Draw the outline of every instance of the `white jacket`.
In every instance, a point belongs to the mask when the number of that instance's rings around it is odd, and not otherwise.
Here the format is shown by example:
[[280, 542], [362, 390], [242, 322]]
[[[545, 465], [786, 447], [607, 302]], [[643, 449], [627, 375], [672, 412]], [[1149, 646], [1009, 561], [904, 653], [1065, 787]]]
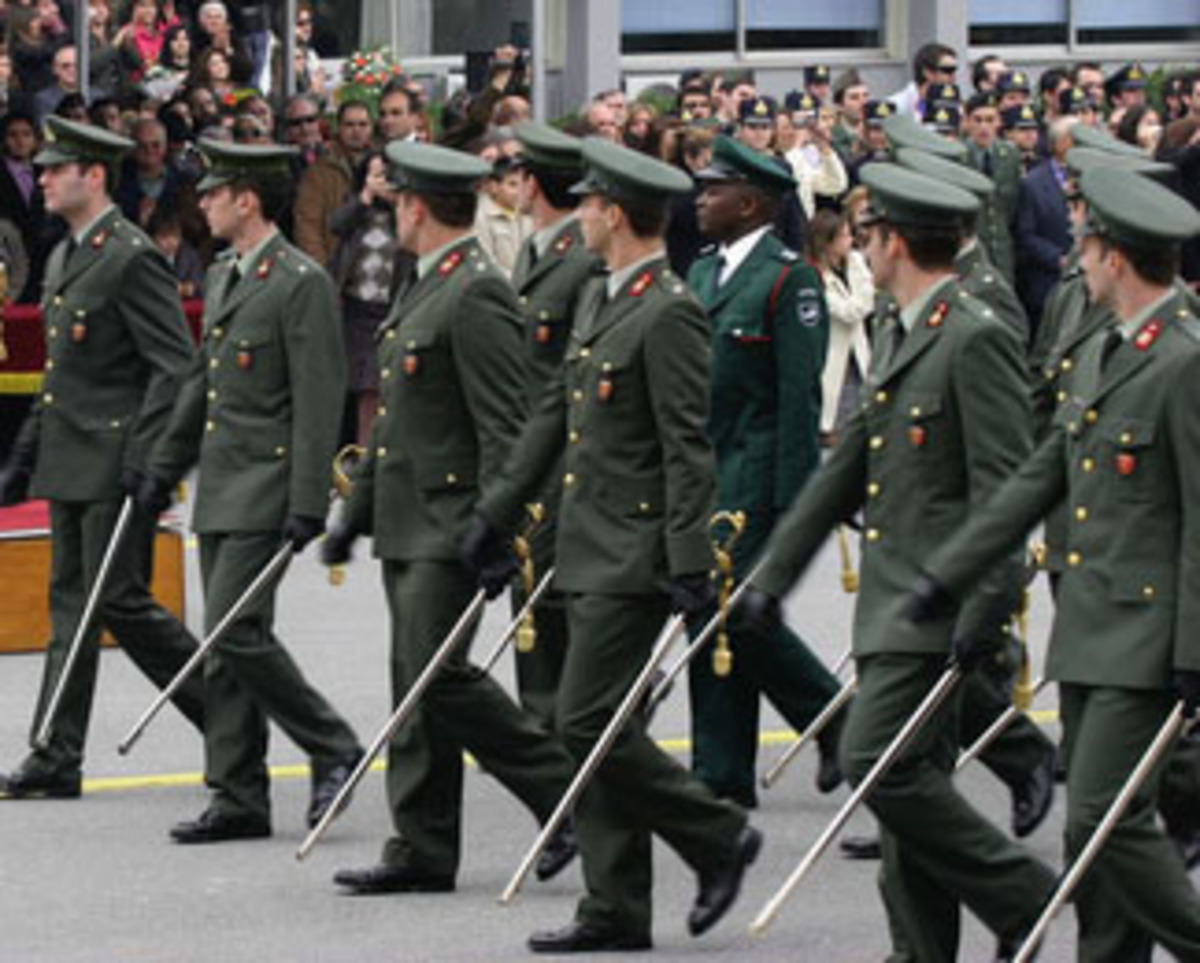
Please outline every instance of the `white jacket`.
[[797, 183], [797, 192], [807, 217], [811, 218], [815, 211], [815, 194], [835, 198], [844, 193], [849, 187], [848, 175], [838, 154], [832, 148], [820, 154], [819, 164], [813, 167], [801, 148], [793, 148], [784, 155], [792, 170]]
[[829, 347], [822, 377], [822, 406], [821, 431], [834, 431], [840, 398], [851, 358], [855, 361], [861, 378], [865, 378], [870, 362], [870, 351], [865, 322], [875, 306], [875, 288], [870, 269], [862, 253], [851, 249], [846, 263], [845, 280], [832, 270], [822, 271], [830, 323]]

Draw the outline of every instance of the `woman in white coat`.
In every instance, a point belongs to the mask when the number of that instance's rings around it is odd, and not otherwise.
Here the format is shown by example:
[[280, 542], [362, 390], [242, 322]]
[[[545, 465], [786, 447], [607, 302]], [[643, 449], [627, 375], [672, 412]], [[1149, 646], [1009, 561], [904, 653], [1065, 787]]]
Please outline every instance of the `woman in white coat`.
[[816, 212], [809, 225], [809, 258], [817, 267], [823, 278], [830, 322], [829, 346], [822, 379], [823, 396], [821, 426], [823, 444], [832, 443], [836, 430], [851, 410], [869, 368], [870, 354], [866, 323], [875, 306], [875, 289], [870, 269], [863, 254], [855, 248], [852, 227], [846, 215], [823, 209]]

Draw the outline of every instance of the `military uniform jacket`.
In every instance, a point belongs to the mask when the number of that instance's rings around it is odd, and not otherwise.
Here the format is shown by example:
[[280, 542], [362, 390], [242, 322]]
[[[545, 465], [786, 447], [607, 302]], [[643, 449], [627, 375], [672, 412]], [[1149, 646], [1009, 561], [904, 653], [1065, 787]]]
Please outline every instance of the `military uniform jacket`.
[[1200, 324], [1178, 294], [1139, 329], [1131, 341], [1118, 346], [1101, 371], [1105, 337], [1093, 337], [1080, 352], [1068, 400], [1058, 408], [1051, 433], [1030, 460], [968, 526], [930, 560], [929, 573], [952, 591], [960, 591], [986, 570], [988, 560], [1025, 535], [1058, 500], [1067, 500], [1066, 567], [1060, 578], [1046, 674], [1062, 682], [1147, 689], [1166, 689], [1172, 668], [1200, 670], [1200, 460]]
[[864, 536], [853, 642], [856, 657], [887, 652], [945, 653], [953, 630], [969, 637], [995, 633], [1016, 602], [1014, 574], [1007, 566], [966, 601], [956, 627], [950, 618], [916, 628], [902, 618], [900, 607], [928, 558], [1024, 459], [1029, 450], [1029, 419], [1025, 369], [1015, 336], [952, 280], [942, 287], [891, 359], [884, 357], [871, 375], [859, 410], [849, 419], [828, 461], [813, 477], [776, 530], [767, 549], [767, 565], [754, 582], [772, 595], [785, 594], [836, 525], [862, 509]]
[[516, 298], [508, 282], [471, 236], [448, 249], [441, 261], [401, 295], [379, 331], [380, 406], [373, 426], [369, 450], [356, 469], [347, 520], [356, 531], [373, 533], [376, 557], [400, 560], [457, 560], [457, 542], [477, 500], [480, 480], [498, 473], [510, 446], [519, 433], [526, 408], [520, 320]]
[[1018, 337], [1023, 347], [1028, 347], [1030, 343], [1030, 327], [1026, 313], [1011, 285], [991, 261], [982, 244], [977, 244], [968, 251], [960, 253], [955, 260], [954, 268], [963, 289], [980, 301], [1001, 320], [1007, 324]]
[[689, 271], [688, 283], [710, 315], [712, 327], [712, 394], [709, 430], [717, 456], [717, 507], [761, 515], [770, 520], [787, 508], [820, 460], [818, 440], [821, 404], [821, 378], [829, 335], [829, 323], [819, 275], [768, 232], [720, 288], [716, 285], [720, 264], [715, 254], [699, 259]]
[[346, 379], [340, 320], [331, 283], [321, 268], [278, 234], [269, 241], [246, 275], [229, 290], [234, 258], [224, 258], [210, 269], [206, 283], [202, 347], [175, 407], [169, 428], [155, 450], [150, 469], [165, 480], [176, 480], [198, 461], [200, 474], [192, 525], [200, 533], [280, 531], [288, 513], [324, 519], [327, 510], [332, 458], [338, 438]]
[[594, 278], [583, 292], [565, 361], [555, 386], [544, 394], [537, 410], [496, 481], [486, 488], [479, 509], [504, 529], [514, 526], [525, 498], [535, 492], [562, 452], [564, 489], [558, 529], [556, 586], [564, 591], [610, 594], [646, 594], [662, 592], [666, 577], [710, 570], [713, 558], [706, 534], [714, 495], [714, 457], [706, 432], [709, 408], [709, 331], [704, 312], [662, 257], [636, 273], [609, 301], [604, 277]]
[[977, 234], [991, 259], [1010, 286], [1015, 279], [1014, 231], [1023, 169], [1019, 150], [1007, 141], [997, 140], [991, 149], [992, 161], [990, 172], [984, 170], [982, 156], [973, 148], [971, 154], [974, 166], [990, 176], [995, 186], [995, 191], [982, 207], [977, 224]]
[[16, 443], [17, 458], [34, 469], [30, 494], [61, 501], [111, 500], [121, 496], [120, 477], [123, 469], [143, 470], [150, 447], [163, 429], [193, 351], [170, 267], [146, 235], [113, 208], [101, 218], [68, 259], [65, 241], [49, 257], [43, 307], [47, 359], [41, 391]]

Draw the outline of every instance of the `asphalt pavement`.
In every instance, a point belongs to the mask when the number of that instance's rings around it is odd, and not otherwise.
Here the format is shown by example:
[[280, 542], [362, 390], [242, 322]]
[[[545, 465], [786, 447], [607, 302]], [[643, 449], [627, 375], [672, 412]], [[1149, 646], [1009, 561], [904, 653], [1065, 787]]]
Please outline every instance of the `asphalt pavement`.
[[[106, 651], [102, 663], [86, 765], [85, 795], [78, 801], [0, 802], [0, 963], [247, 961], [499, 961], [531, 959], [524, 945], [529, 932], [569, 922], [581, 885], [577, 862], [547, 885], [530, 881], [514, 903], [502, 907], [497, 899], [537, 831], [527, 814], [493, 779], [473, 768], [466, 781], [464, 857], [454, 895], [341, 896], [330, 881], [335, 869], [374, 863], [389, 829], [380, 772], [368, 774], [351, 807], [307, 860], [296, 862], [309, 786], [303, 753], [276, 731], [271, 744], [274, 836], [267, 840], [183, 848], [168, 841], [168, 828], [205, 808], [201, 742], [173, 710], [165, 711], [126, 758], [115, 747], [155, 693], [121, 652]], [[889, 942], [875, 882], [877, 864], [852, 862], [830, 849], [764, 936], [750, 937], [747, 926], [847, 798], [845, 788], [826, 798], [812, 788], [816, 753], [807, 749], [775, 788], [763, 794], [752, 822], [766, 834], [766, 848], [750, 871], [740, 900], [717, 928], [697, 941], [687, 935], [684, 919], [695, 893], [695, 877], [671, 851], [656, 843], [654, 960], [748, 959], [852, 963], [885, 960]], [[277, 629], [309, 678], [348, 717], [366, 743], [389, 714], [386, 665], [387, 623], [377, 566], [361, 548], [343, 586], [332, 588], [310, 549], [291, 569], [279, 594]], [[786, 604], [789, 621], [829, 665], [848, 644], [853, 599], [841, 587], [836, 547], [832, 542]], [[21, 760], [41, 668], [41, 655], [0, 657], [0, 770]], [[655, 719], [653, 733], [684, 763], [688, 759], [687, 685], [680, 685]], [[1008, 792], [977, 764], [960, 776], [965, 795], [1002, 826], [1008, 825]], [[1057, 867], [1063, 817], [1061, 791], [1050, 817], [1027, 844], [1038, 856]], [[793, 735], [771, 710], [764, 711], [760, 773], [782, 752]], [[1074, 920], [1069, 910], [1056, 922], [1041, 960], [1052, 963], [1073, 959]], [[975, 920], [964, 919], [962, 961], [990, 961], [994, 940]], [[1036, 665], [1041, 663], [1050, 603], [1039, 583], [1030, 622]], [[491, 605], [475, 644], [475, 653], [487, 652], [506, 622], [507, 602]], [[201, 612], [195, 549], [188, 546], [188, 623], [196, 630]], [[1057, 737], [1054, 692], [1039, 696], [1036, 717]], [[846, 832], [871, 831], [870, 817], [858, 812]], [[511, 656], [495, 670], [512, 692]]]

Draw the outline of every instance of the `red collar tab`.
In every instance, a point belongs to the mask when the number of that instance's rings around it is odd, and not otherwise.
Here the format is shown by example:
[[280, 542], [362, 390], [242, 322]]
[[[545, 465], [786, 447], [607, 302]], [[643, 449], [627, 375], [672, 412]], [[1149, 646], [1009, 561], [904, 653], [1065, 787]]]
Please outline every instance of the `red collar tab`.
[[273, 259], [267, 258], [260, 262], [255, 272], [256, 276], [259, 280], [263, 280], [268, 277], [273, 267], [274, 262]]
[[641, 297], [652, 284], [654, 279], [654, 275], [652, 271], [647, 270], [636, 279], [629, 289], [629, 296], [636, 298]]
[[108, 231], [100, 230], [91, 239], [90, 243], [92, 248], [97, 249], [102, 248], [107, 241], [109, 236]]
[[941, 300], [936, 305], [926, 321], [926, 326], [935, 329], [942, 326], [949, 311], [950, 306], [947, 301]]
[[449, 253], [439, 264], [437, 269], [439, 276], [443, 278], [447, 277], [455, 271], [463, 261], [464, 257], [463, 253], [459, 249]]
[[1133, 340], [1136, 348], [1141, 351], [1147, 351], [1155, 342], [1162, 332], [1164, 327], [1163, 322], [1158, 319], [1152, 319], [1141, 327]]
[[568, 233], [560, 237], [553, 247], [554, 252], [561, 255], [565, 253], [573, 247], [574, 243], [574, 239], [572, 235]]

